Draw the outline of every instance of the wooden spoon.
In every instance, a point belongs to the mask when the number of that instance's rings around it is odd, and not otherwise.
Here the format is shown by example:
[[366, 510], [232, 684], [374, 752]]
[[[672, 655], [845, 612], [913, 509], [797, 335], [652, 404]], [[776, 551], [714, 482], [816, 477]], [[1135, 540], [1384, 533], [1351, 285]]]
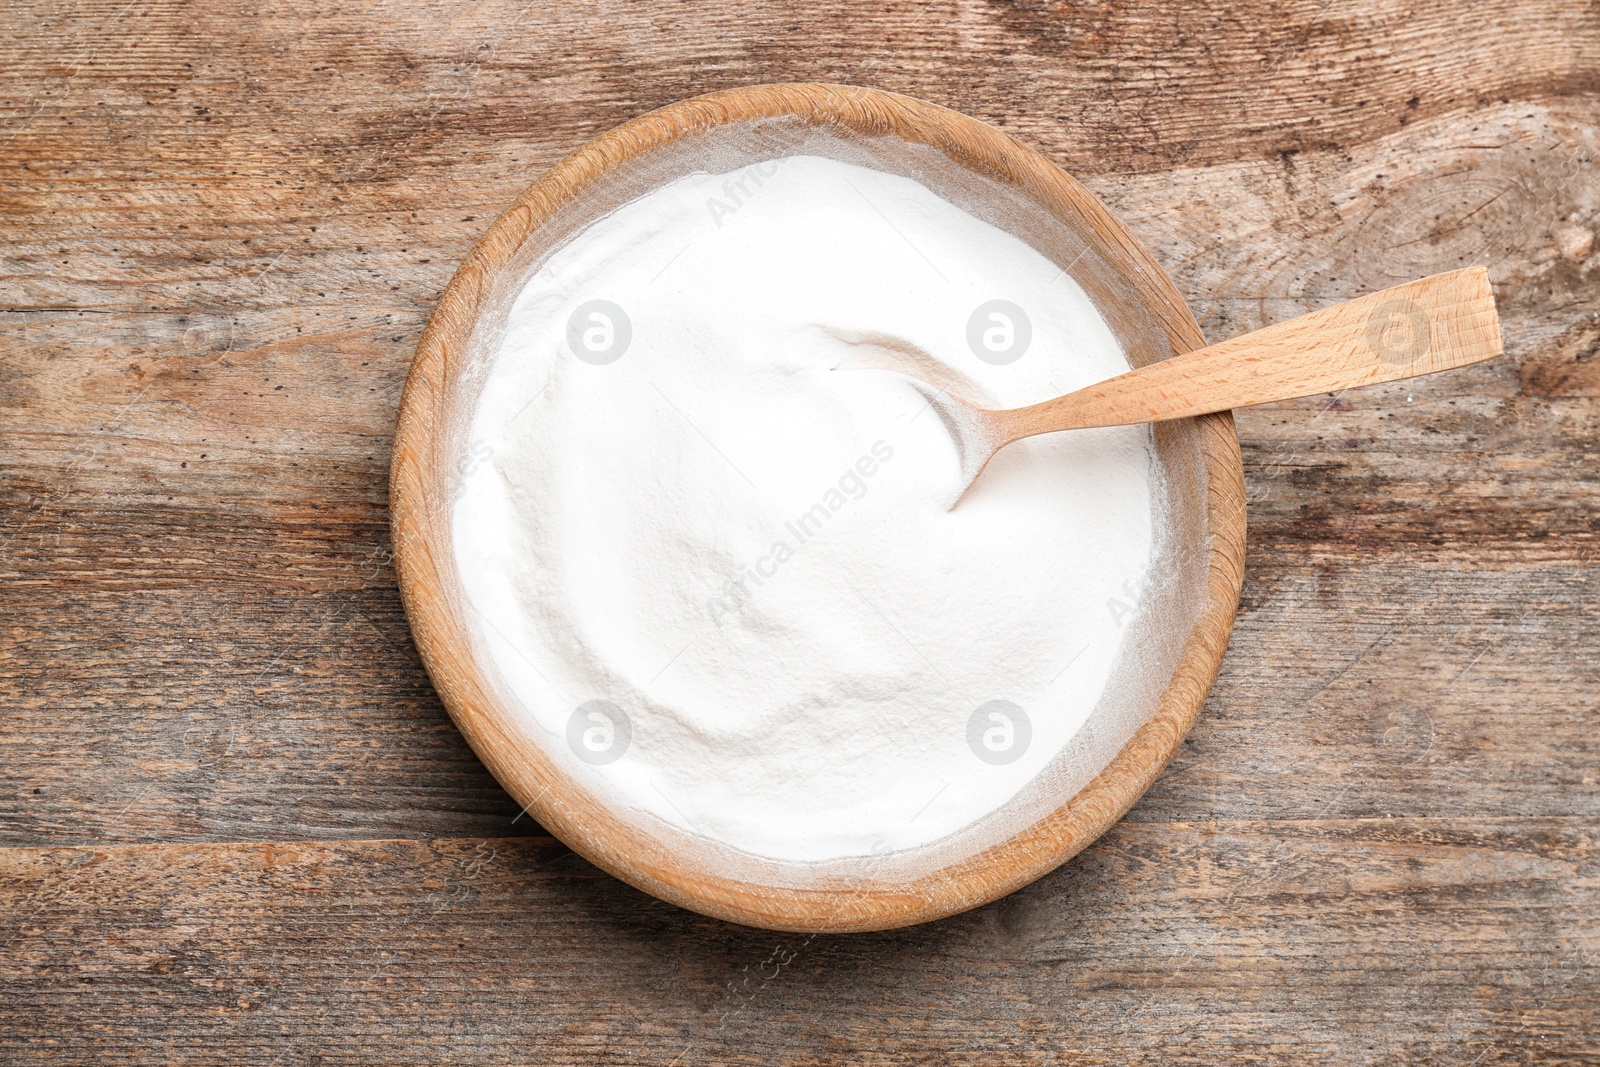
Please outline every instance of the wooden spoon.
[[1502, 338], [1486, 268], [1476, 267], [1439, 274], [1387, 289], [1143, 367], [1050, 400], [1021, 408], [998, 410], [975, 407], [928, 383], [912, 379], [953, 433], [961, 465], [961, 488], [949, 507], [954, 508], [997, 450], [1016, 440], [1047, 432], [1175, 419], [1423, 375], [1488, 360], [1502, 354]]

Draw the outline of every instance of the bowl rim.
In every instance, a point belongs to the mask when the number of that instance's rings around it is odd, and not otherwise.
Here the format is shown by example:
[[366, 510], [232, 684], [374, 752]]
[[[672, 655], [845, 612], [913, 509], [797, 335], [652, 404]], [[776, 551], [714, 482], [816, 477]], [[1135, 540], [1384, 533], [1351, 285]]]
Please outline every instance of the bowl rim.
[[550, 168], [486, 229], [443, 291], [422, 334], [402, 395], [391, 457], [390, 496], [392, 546], [402, 600], [422, 660], [452, 719], [502, 786], [549, 831], [592, 863], [641, 890], [694, 911], [746, 925], [807, 933], [886, 929], [953, 915], [1006, 895], [1069, 860], [1115, 823], [1154, 782], [1197, 717], [1225, 653], [1242, 586], [1245, 524], [1242, 462], [1231, 412], [1197, 418], [1204, 468], [1207, 546], [1205, 600], [1154, 713], [1087, 785], [1028, 828], [961, 862], [959, 875], [939, 869], [908, 884], [796, 889], [757, 885], [692, 867], [620, 822], [515, 727], [475, 668], [470, 635], [450, 606], [437, 509], [429, 506], [428, 489], [441, 467], [437, 446], [453, 382], [463, 370], [468, 343], [493, 277], [555, 212], [621, 163], [678, 139], [730, 123], [786, 117], [872, 135], [894, 135], [939, 149], [954, 162], [1082, 216], [1103, 240], [1177, 355], [1206, 344], [1194, 316], [1164, 271], [1131, 233], [1089, 191], [1039, 153], [979, 120], [915, 98], [857, 86], [794, 83], [747, 86], [683, 100], [641, 115], [594, 138]]

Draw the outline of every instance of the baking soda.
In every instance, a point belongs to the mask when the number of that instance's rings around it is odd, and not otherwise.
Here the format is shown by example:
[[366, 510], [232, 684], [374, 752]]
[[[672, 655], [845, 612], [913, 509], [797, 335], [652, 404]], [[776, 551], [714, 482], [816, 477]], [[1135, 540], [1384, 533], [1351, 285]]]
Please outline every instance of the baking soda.
[[647, 827], [656, 821], [763, 858], [809, 862], [907, 849], [943, 838], [1004, 805], [1082, 729], [1105, 690], [1127, 633], [1128, 591], [1143, 588], [1151, 562], [1159, 472], [1149, 427], [1119, 427], [1039, 436], [1005, 447], [954, 511], [959, 464], [944, 424], [896, 367], [986, 407], [1033, 404], [1130, 369], [1117, 339], [1073, 278], [1019, 239], [963, 211], [910, 179], [825, 158], [799, 155], [667, 183], [594, 223], [551, 255], [517, 296], [474, 412], [453, 518], [454, 554], [483, 653], [543, 748], [622, 816]]

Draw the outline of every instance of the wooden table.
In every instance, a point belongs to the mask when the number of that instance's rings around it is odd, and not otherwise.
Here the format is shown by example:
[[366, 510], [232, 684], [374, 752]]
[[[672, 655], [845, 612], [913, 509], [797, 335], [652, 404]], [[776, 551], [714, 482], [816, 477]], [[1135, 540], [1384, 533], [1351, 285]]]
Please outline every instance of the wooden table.
[[[0, 511], [0, 1058], [14, 1062], [1026, 1063], [1600, 1063], [1600, 593], [1595, 578], [1600, 418], [1600, 10], [1574, 1], [1120, 5], [960, 0], [784, 5], [619, 2], [323, 5], [20, 0], [5, 9], [1, 48]], [[1487, 263], [1501, 301], [1509, 358], [1441, 378], [1239, 413], [1251, 501], [1248, 585], [1224, 671], [1183, 753], [1128, 818], [1073, 863], [1008, 899], [945, 922], [883, 935], [803, 938], [733, 927], [660, 904], [595, 871], [519, 815], [443, 714], [411, 644], [390, 569], [385, 504], [388, 441], [407, 364], [435, 296], [487, 220], [545, 168], [588, 137], [656, 105], [725, 86], [780, 80], [854, 81], [920, 96], [985, 119], [1046, 152], [1125, 217], [1176, 279], [1213, 340], [1433, 270]]]

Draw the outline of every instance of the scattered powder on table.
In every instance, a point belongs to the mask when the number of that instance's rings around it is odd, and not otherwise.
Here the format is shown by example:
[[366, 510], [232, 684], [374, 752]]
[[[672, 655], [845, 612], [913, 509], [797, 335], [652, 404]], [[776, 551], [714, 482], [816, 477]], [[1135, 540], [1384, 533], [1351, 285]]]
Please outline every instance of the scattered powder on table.
[[553, 759], [628, 819], [657, 820], [759, 857], [806, 862], [912, 847], [946, 836], [1005, 804], [1080, 730], [1103, 693], [1127, 631], [1117, 610], [1150, 569], [1159, 468], [1148, 426], [1037, 436], [1004, 449], [954, 511], [957, 457], [945, 427], [902, 374], [862, 367], [901, 365], [988, 407], [1032, 403], [1128, 370], [1120, 345], [1079, 284], [1034, 249], [906, 178], [819, 157], [792, 156], [719, 175], [694, 174], [658, 188], [597, 221], [551, 255], [516, 298], [473, 416], [452, 523], [457, 568], [492, 666]]

